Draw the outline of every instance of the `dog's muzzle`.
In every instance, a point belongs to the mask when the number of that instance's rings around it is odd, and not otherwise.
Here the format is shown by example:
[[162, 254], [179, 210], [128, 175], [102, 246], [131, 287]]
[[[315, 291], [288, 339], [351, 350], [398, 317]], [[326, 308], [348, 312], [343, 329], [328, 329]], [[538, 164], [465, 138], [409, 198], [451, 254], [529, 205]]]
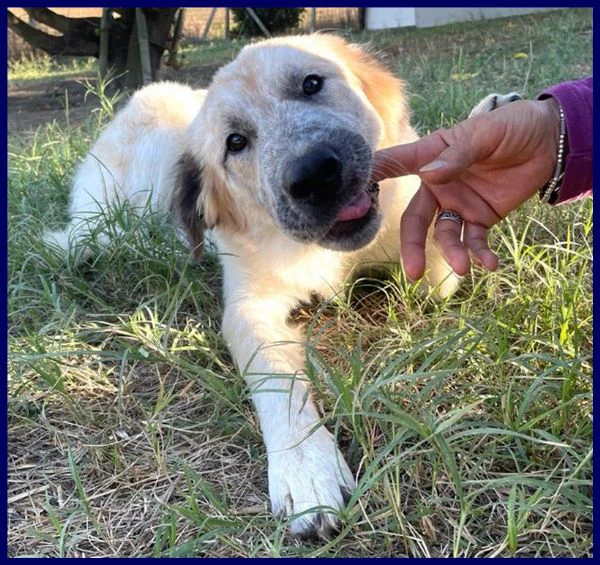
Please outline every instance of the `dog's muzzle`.
[[[297, 130], [295, 137], [299, 141], [287, 158], [281, 158], [286, 152], [274, 144], [267, 151], [268, 161], [264, 171], [274, 173], [269, 180], [274, 201], [271, 208], [278, 224], [284, 231], [296, 240], [317, 243], [325, 247], [340, 250], [354, 250], [366, 245], [374, 236], [380, 223], [375, 193], [370, 182], [372, 151], [365, 138], [356, 132], [346, 128], [325, 129], [311, 124]], [[297, 146], [302, 142], [302, 150]], [[273, 185], [275, 179], [280, 181]]]

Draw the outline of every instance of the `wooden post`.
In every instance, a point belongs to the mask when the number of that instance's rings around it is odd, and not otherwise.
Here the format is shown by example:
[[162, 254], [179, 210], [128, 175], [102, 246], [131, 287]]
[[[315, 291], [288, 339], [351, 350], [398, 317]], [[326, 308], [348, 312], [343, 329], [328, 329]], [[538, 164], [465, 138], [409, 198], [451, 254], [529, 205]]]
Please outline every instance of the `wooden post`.
[[135, 8], [136, 21], [138, 45], [140, 57], [142, 80], [144, 85], [152, 81], [152, 74], [150, 60], [148, 36], [146, 18], [142, 8]]
[[108, 70], [109, 33], [110, 21], [110, 8], [103, 8], [102, 11], [99, 41], [99, 68], [100, 74], [103, 78], [107, 74]]
[[358, 22], [359, 28], [361, 31], [365, 30], [366, 24], [366, 12], [367, 8], [358, 8]]
[[217, 8], [212, 8], [208, 18], [203, 32], [200, 38], [200, 41], [205, 41], [207, 38], [209, 30], [216, 12]]
[[257, 15], [252, 8], [245, 8], [246, 11], [254, 21], [260, 29], [265, 36], [265, 37], [270, 38], [272, 37], [269, 31]]
[[184, 23], [185, 13], [185, 8], [179, 8], [178, 10], [171, 43], [169, 51], [169, 56], [166, 64], [174, 68], [178, 68], [177, 59], [177, 54], [182, 34], [183, 27]]
[[316, 17], [317, 13], [316, 12], [317, 8], [311, 8], [310, 15], [310, 32], [313, 33], [316, 31]]
[[225, 28], [224, 32], [225, 40], [229, 40], [230, 32], [230, 13], [229, 8], [225, 8], [225, 19], [224, 24]]
[[127, 89], [138, 89], [143, 82], [143, 76], [141, 70], [140, 54], [138, 38], [138, 27], [135, 18], [135, 12], [134, 14], [133, 23], [128, 42], [126, 62], [124, 66], [125, 72], [124, 84]]

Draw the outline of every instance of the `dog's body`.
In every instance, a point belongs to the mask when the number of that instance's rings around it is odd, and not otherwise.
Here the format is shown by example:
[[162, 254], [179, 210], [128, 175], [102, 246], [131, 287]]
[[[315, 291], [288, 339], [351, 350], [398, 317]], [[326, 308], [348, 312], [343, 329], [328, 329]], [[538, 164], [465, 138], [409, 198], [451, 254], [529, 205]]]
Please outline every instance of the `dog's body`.
[[[372, 151], [417, 138], [409, 124], [402, 84], [363, 51], [332, 36], [320, 35], [270, 40], [244, 49], [237, 59], [219, 71], [207, 93], [172, 83], [159, 83], [139, 90], [101, 135], [75, 177], [71, 208], [72, 223], [65, 231], [52, 233], [46, 238], [64, 249], [85, 246], [85, 234], [94, 228], [93, 216], [118, 197], [142, 208], [150, 201], [152, 208], [172, 213], [197, 251], [202, 249], [204, 227], [211, 230], [224, 271], [224, 302], [223, 335], [251, 391], [268, 453], [270, 498], [274, 514], [299, 515], [290, 522], [293, 533], [324, 533], [336, 524], [336, 515], [323, 512], [323, 507], [341, 508], [355, 481], [330, 433], [319, 422], [319, 415], [305, 387], [303, 336], [286, 321], [291, 310], [315, 293], [327, 298], [340, 291], [350, 272], [361, 264], [389, 264], [399, 262], [399, 227], [401, 214], [420, 184], [415, 176], [382, 181], [378, 205], [367, 199]], [[444, 297], [454, 291], [458, 281], [434, 246], [429, 244], [427, 283]]]

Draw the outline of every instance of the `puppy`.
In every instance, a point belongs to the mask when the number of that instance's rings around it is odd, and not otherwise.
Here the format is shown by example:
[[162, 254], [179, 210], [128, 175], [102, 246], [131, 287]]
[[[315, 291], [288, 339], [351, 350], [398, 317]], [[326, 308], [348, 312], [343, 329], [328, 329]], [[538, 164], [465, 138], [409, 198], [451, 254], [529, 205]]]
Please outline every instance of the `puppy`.
[[[354, 486], [354, 477], [328, 430], [319, 423], [319, 415], [307, 389], [304, 367], [303, 335], [286, 321], [291, 310], [315, 293], [327, 299], [342, 289], [349, 272], [363, 264], [398, 262], [400, 217], [420, 183], [415, 175], [382, 181], [378, 197], [369, 182], [373, 152], [382, 147], [414, 141], [417, 137], [410, 124], [403, 84], [363, 49], [332, 35], [314, 35], [272, 39], [245, 47], [234, 61], [218, 70], [207, 92], [172, 83], [155, 83], [137, 92], [101, 135], [75, 175], [70, 206], [71, 224], [63, 231], [47, 233], [46, 241], [83, 259], [91, 253], [88, 234], [97, 229], [98, 214], [116, 200], [127, 201], [135, 209], [151, 208], [169, 214], [185, 232], [196, 257], [201, 257], [206, 229], [217, 246], [224, 273], [223, 333], [233, 357], [250, 390], [268, 454], [268, 483], [272, 510], [275, 515], [290, 516], [289, 527], [297, 535], [324, 535], [338, 526], [337, 512]], [[458, 280], [433, 244], [428, 244], [427, 284], [443, 297], [455, 291]], [[101, 244], [108, 244], [107, 237], [99, 234]]]

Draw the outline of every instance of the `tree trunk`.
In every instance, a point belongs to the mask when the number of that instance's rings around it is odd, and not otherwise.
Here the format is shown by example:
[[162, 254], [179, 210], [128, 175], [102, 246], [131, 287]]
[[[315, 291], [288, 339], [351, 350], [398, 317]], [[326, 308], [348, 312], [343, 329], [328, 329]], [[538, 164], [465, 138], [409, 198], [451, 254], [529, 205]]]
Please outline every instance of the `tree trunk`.
[[42, 50], [51, 55], [98, 56], [98, 40], [96, 31], [100, 23], [100, 18], [66, 18], [58, 16], [46, 8], [26, 8], [27, 14], [36, 20], [62, 32], [63, 36], [50, 35], [41, 30], [29, 25], [9, 11], [7, 12], [9, 28], [11, 29], [31, 45]]
[[[113, 42], [109, 50], [109, 66], [113, 67], [115, 74], [119, 77], [116, 82], [118, 86], [123, 86], [129, 89], [137, 89], [145, 83], [140, 50], [138, 27], [136, 20], [135, 8], [118, 9], [121, 16], [118, 21], [123, 23], [127, 29], [127, 33], [118, 37], [111, 35]], [[176, 9], [149, 9], [145, 8], [141, 10], [146, 18], [147, 40], [149, 55], [149, 62], [150, 80], [155, 81], [159, 79], [160, 64], [168, 42], [169, 33]]]
[[177, 56], [181, 39], [183, 34], [183, 30], [185, 15], [185, 8], [179, 8], [177, 14], [172, 36], [169, 47], [169, 55], [165, 64], [176, 69], [180, 68], [180, 65], [177, 61]]
[[207, 40], [209, 31], [215, 14], [217, 10], [217, 8], [212, 8], [210, 13], [205, 24], [205, 26], [202, 35], [201, 33], [200, 41], [203, 42]]
[[170, 30], [177, 8], [169, 9], [144, 9], [147, 15], [148, 24], [148, 40], [150, 48], [150, 65], [152, 74], [151, 79], [154, 81], [159, 80], [160, 65], [167, 46]]
[[108, 59], [109, 37], [110, 21], [111, 23], [110, 10], [107, 8], [103, 8], [102, 11], [100, 32], [99, 39], [99, 71], [101, 76], [105, 76], [108, 71]]
[[366, 26], [366, 12], [367, 8], [358, 8], [358, 22], [360, 31], [365, 30]]

